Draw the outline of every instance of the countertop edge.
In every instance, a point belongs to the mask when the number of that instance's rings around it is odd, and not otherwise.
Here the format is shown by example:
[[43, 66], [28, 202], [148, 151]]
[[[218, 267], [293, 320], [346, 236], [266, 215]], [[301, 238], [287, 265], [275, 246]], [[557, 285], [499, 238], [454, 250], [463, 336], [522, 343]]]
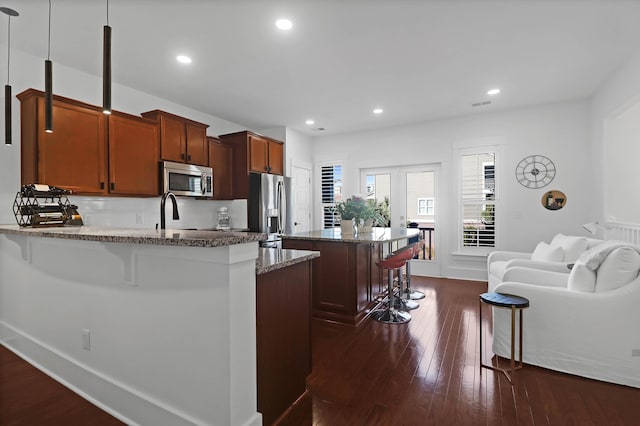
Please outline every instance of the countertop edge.
[[14, 225], [0, 225], [0, 234], [10, 234], [37, 237], [116, 243], [197, 247], [220, 247], [260, 241], [265, 239], [267, 235], [260, 233], [233, 232], [219, 231], [201, 231], [170, 229], [162, 230], [135, 228], [116, 228], [80, 226], [43, 227], [39, 228], [21, 227]]
[[289, 249], [283, 249], [261, 248], [256, 263], [256, 275], [260, 275], [269, 272], [292, 266], [299, 263], [311, 260], [320, 256], [320, 252], [316, 251]]

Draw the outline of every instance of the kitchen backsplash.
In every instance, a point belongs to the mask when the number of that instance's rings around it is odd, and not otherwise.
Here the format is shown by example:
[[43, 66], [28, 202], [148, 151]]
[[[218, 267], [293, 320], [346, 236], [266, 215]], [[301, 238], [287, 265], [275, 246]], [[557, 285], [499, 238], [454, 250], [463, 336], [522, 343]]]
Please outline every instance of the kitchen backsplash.
[[[78, 209], [83, 218], [85, 225], [98, 226], [148, 228], [155, 228], [156, 223], [160, 223], [160, 197], [154, 198], [95, 197], [69, 196], [71, 203], [78, 205]], [[246, 200], [231, 200], [217, 201], [199, 200], [183, 197], [177, 197], [180, 220], [172, 221], [171, 199], [166, 201], [166, 228], [215, 228], [217, 221], [217, 210], [223, 206], [228, 208], [231, 221], [232, 228], [247, 228], [247, 205]]]

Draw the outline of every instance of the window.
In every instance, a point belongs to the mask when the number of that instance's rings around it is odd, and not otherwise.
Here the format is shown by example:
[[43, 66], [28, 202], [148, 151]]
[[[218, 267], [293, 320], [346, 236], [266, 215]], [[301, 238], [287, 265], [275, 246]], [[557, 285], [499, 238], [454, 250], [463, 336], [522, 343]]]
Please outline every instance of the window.
[[323, 224], [324, 229], [340, 226], [340, 218], [335, 212], [335, 203], [342, 200], [342, 165], [329, 165], [321, 167], [321, 197]]
[[479, 248], [484, 249], [496, 247], [496, 208], [497, 204], [496, 177], [496, 153], [494, 150], [478, 151], [477, 149], [475, 153], [466, 153], [460, 156], [460, 172], [461, 183], [460, 202], [462, 222], [461, 227], [461, 248]]
[[434, 215], [434, 199], [432, 198], [419, 198], [417, 199], [418, 207], [418, 215]]

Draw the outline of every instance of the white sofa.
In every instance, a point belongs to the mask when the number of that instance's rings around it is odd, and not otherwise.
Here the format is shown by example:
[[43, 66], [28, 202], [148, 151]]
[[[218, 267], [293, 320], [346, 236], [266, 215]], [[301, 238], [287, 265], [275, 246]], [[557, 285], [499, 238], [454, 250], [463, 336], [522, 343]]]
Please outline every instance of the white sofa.
[[[612, 242], [607, 242], [584, 253], [569, 274], [518, 267], [510, 268], [505, 275], [505, 282], [496, 286], [495, 291], [525, 297], [530, 300], [530, 307], [523, 312], [523, 359], [525, 363], [586, 377], [640, 388], [640, 280], [640, 247]], [[511, 321], [509, 309], [494, 309], [493, 352], [505, 358], [510, 358]], [[588, 262], [595, 257], [599, 257], [598, 262]]]
[[524, 267], [559, 272], [569, 274], [568, 264], [575, 262], [581, 254], [603, 242], [603, 240], [576, 236], [568, 236], [558, 233], [549, 244], [542, 242], [538, 243], [533, 253], [529, 253], [506, 251], [494, 251], [487, 257], [488, 291], [494, 291], [497, 285], [504, 281], [504, 274], [510, 267]]

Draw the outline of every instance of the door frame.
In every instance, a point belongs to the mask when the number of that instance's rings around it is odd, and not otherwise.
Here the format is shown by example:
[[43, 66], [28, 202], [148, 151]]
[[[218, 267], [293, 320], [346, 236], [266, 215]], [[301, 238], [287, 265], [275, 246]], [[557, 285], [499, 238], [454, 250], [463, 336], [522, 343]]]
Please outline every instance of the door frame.
[[442, 250], [442, 236], [446, 221], [442, 219], [442, 212], [446, 211], [442, 205], [445, 200], [441, 195], [441, 163], [428, 163], [419, 165], [373, 168], [360, 168], [360, 187], [363, 194], [366, 193], [366, 176], [373, 174], [391, 174], [391, 194], [389, 199], [392, 227], [406, 227], [406, 174], [412, 172], [434, 172], [434, 221], [442, 225], [437, 225], [434, 236], [434, 245], [436, 249], [435, 260], [412, 260], [412, 274], [424, 276], [441, 276], [443, 255]]

